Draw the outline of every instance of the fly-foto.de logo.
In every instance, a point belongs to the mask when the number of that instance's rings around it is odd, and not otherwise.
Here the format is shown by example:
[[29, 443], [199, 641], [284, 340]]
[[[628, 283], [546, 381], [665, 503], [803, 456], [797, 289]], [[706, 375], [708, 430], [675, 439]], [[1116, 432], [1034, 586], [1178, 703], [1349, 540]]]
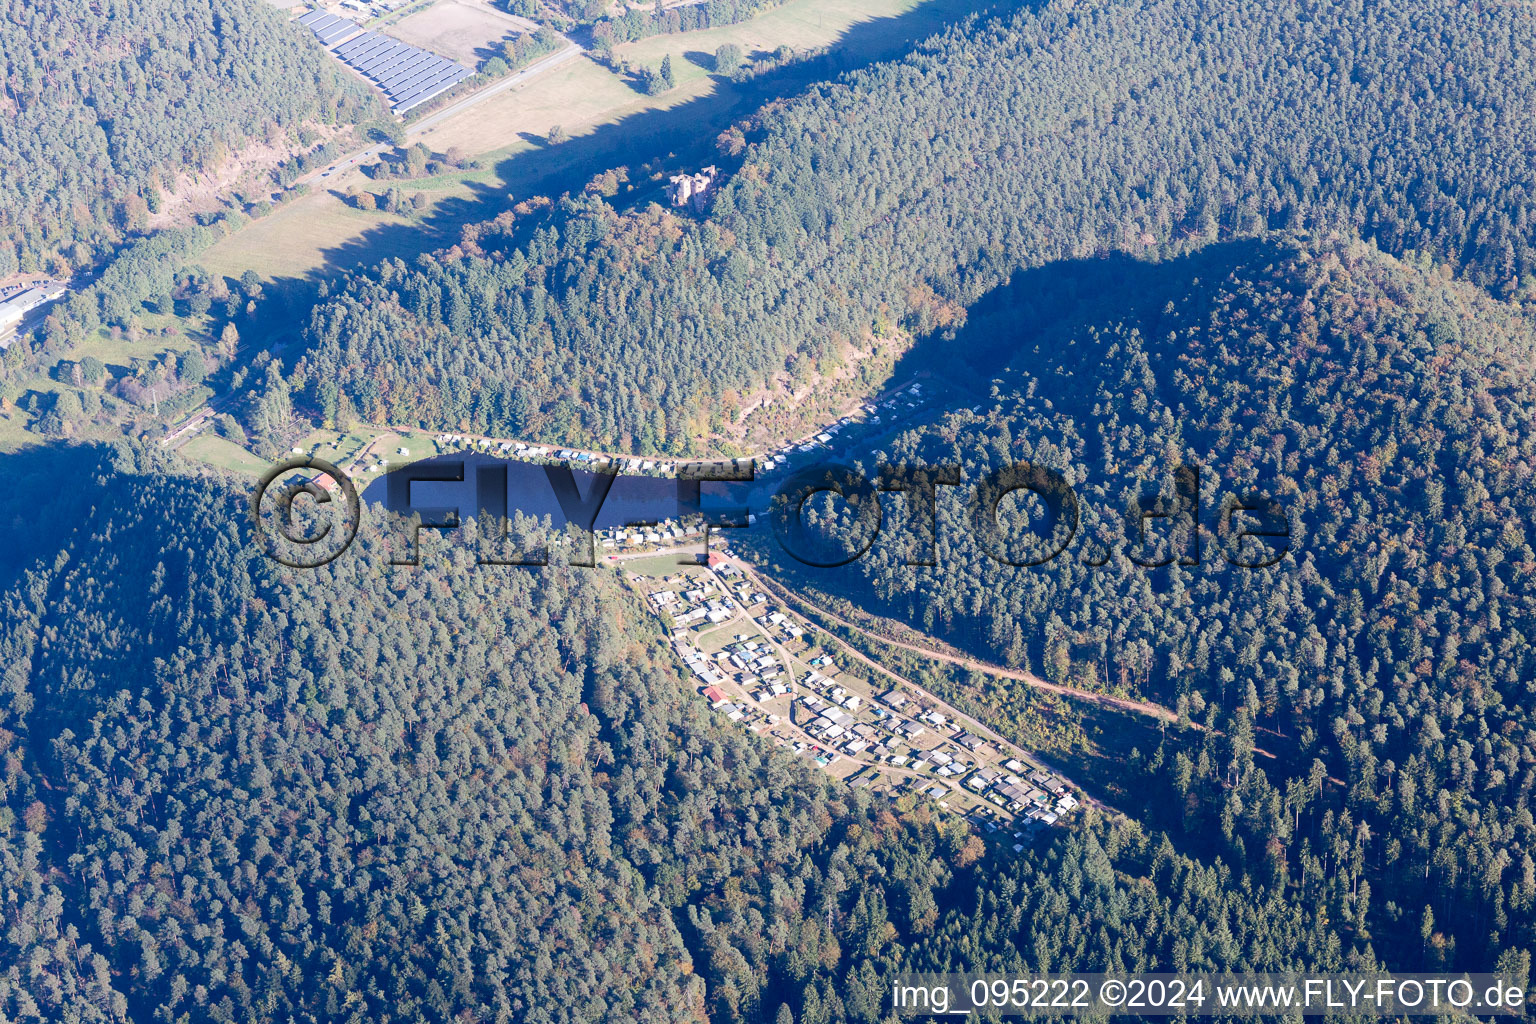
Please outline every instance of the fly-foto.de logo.
[[[706, 554], [712, 531], [748, 528], [764, 514], [781, 550], [803, 564], [825, 568], [848, 565], [865, 555], [881, 537], [900, 545], [907, 566], [936, 566], [941, 549], [940, 501], [962, 501], [961, 526], [982, 553], [999, 563], [1022, 567], [1043, 566], [1069, 554], [1086, 567], [1106, 566], [1117, 551], [1132, 564], [1145, 569], [1200, 566], [1205, 558], [1202, 535], [1214, 536], [1221, 560], [1235, 567], [1260, 570], [1280, 563], [1292, 547], [1292, 526], [1287, 508], [1263, 494], [1228, 492], [1209, 511], [1202, 506], [1202, 468], [1181, 463], [1172, 470], [1170, 489], [1133, 500], [1117, 517], [1124, 526], [1118, 539], [1081, 538], [1085, 504], [1060, 471], [1028, 462], [1013, 463], [967, 481], [959, 465], [881, 466], [873, 476], [841, 464], [812, 465], [776, 480], [758, 481], [753, 461], [682, 464], [673, 478], [634, 477], [603, 471], [485, 458], [426, 460], [390, 472], [369, 489], [386, 518], [387, 560], [396, 565], [420, 564], [420, 530], [454, 534], [473, 516], [477, 562], [487, 565], [540, 566], [549, 564], [554, 546], [565, 546], [568, 565], [594, 567], [600, 530], [618, 536], [666, 523], [685, 528], [689, 537], [701, 537], [698, 554]], [[364, 504], [347, 474], [323, 460], [300, 457], [282, 463], [265, 473], [252, 496], [251, 511], [259, 541], [270, 558], [297, 569], [324, 565], [345, 551], [357, 535]], [[898, 493], [903, 514], [887, 514]], [[528, 522], [560, 527], [530, 532]], [[1003, 512], [1007, 501], [1027, 514]], [[706, 483], [715, 502], [703, 501]]]
[[[775, 489], [768, 511], [779, 547], [805, 565], [828, 568], [850, 564], [867, 554], [878, 540], [895, 531], [906, 566], [936, 567], [942, 549], [939, 507], [942, 491], [956, 490], [963, 504], [962, 527], [985, 556], [999, 563], [1019, 567], [1044, 566], [1073, 551], [1081, 565], [1098, 568], [1109, 563], [1117, 548], [1131, 564], [1145, 569], [1200, 566], [1204, 560], [1202, 532], [1215, 536], [1222, 560], [1236, 568], [1263, 569], [1279, 564], [1291, 549], [1292, 529], [1289, 512], [1281, 503], [1258, 493], [1228, 493], [1217, 504], [1214, 524], [1202, 523], [1201, 467], [1182, 463], [1173, 469], [1171, 493], [1136, 497], [1118, 516], [1123, 526], [1123, 538], [1079, 540], [1086, 506], [1064, 475], [1055, 469], [1025, 461], [1010, 464], [966, 481], [959, 465], [882, 465], [872, 479], [858, 469], [840, 465], [813, 466], [791, 475]], [[900, 493], [906, 514], [892, 521], [881, 495]], [[1026, 513], [1003, 514], [1007, 500]], [[828, 513], [833, 494], [839, 500], [837, 513]], [[813, 508], [819, 496], [822, 515]]]

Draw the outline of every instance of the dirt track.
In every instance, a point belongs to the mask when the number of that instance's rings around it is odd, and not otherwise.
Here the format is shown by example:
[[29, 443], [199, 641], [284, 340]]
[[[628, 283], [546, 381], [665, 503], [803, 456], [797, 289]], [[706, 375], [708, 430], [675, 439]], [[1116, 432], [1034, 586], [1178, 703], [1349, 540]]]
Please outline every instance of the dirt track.
[[[818, 606], [813, 613], [853, 631], [871, 641], [909, 651], [930, 658], [999, 677], [1020, 681], [1040, 690], [1103, 706], [1151, 717], [1168, 722], [1177, 721], [1176, 713], [1161, 705], [1051, 683], [1029, 672], [1011, 669], [962, 655], [953, 654], [934, 648], [884, 637]], [[804, 608], [804, 601], [787, 588], [744, 565], [745, 569], [783, 600]]]

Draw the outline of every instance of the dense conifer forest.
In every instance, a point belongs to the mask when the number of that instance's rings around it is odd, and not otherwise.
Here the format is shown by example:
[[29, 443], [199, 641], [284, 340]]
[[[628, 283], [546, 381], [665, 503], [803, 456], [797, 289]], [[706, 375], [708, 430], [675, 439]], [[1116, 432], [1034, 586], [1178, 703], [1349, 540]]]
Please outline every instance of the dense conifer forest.
[[92, 268], [121, 242], [145, 231], [179, 174], [212, 170], [251, 144], [299, 145], [302, 133], [352, 122], [378, 109], [361, 84], [344, 79], [331, 58], [267, 0], [26, 0], [0, 5], [0, 211], [0, 275], [43, 270], [59, 275]]
[[328, 569], [294, 575], [267, 562], [249, 536], [245, 488], [167, 468], [156, 455], [60, 448], [53, 468], [102, 485], [90, 511], [61, 512], [38, 542], [54, 546], [28, 572], [7, 568], [0, 692], [0, 873], [9, 896], [0, 941], [0, 1020], [646, 1021], [878, 1022], [888, 977], [899, 968], [1148, 966], [1168, 962], [1223, 968], [1372, 962], [1373, 952], [1279, 890], [1237, 879], [1222, 862], [1197, 863], [1131, 821], [1095, 820], [1020, 858], [977, 840], [962, 821], [836, 787], [803, 761], [721, 724], [661, 654], [651, 620], [600, 575], [580, 570], [485, 570], [465, 552], [430, 554], [424, 567], [385, 571], [383, 542], [369, 533]]
[[[1024, 459], [1058, 472], [1080, 501], [1073, 544], [1044, 566], [1010, 567], [978, 546], [964, 493], [940, 488], [935, 566], [912, 567], [900, 496], [885, 494], [891, 528], [862, 559], [819, 575], [762, 546], [768, 572], [1065, 687], [1158, 700], [1178, 715], [1114, 765], [1117, 796], [1018, 852], [914, 797], [874, 798], [713, 714], [670, 655], [659, 625], [610, 569], [477, 567], [468, 547], [427, 544], [422, 567], [393, 567], [371, 517], [355, 545], [325, 568], [295, 573], [263, 557], [248, 515], [249, 481], [192, 468], [155, 444], [59, 445], [1, 456], [0, 547], [0, 1021], [893, 1024], [881, 999], [903, 970], [1501, 970], [1527, 981], [1536, 926], [1536, 744], [1528, 727], [1536, 686], [1536, 484], [1535, 21], [1517, 5], [1388, 0], [1093, 0], [970, 20], [905, 57], [771, 105], [720, 139], [726, 181], [703, 212], [617, 211], [596, 194], [519, 206], [436, 257], [387, 262], [322, 288], [302, 345], [260, 365], [246, 423], [270, 449], [308, 415], [680, 453], [741, 415], [762, 384], [781, 376], [807, 388], [886, 342], [960, 399], [930, 421], [881, 439], [866, 464], [957, 464], [967, 484]], [[211, 166], [242, 143], [355, 118], [361, 97], [260, 0], [110, 1], [7, 8], [0, 113], [0, 268], [91, 264], [126, 240], [134, 247], [79, 304], [107, 323], [133, 290], [215, 301], [171, 268], [204, 241], [199, 227], [135, 238], [177, 168]], [[1285, 509], [1290, 550], [1270, 567], [1225, 525], [1231, 497]], [[1198, 517], [1142, 523], [1141, 511], [1179, 511], [1176, 465], [1201, 466]], [[806, 524], [829, 545], [851, 533], [846, 508], [818, 500]], [[1025, 535], [1043, 508], [1012, 497], [999, 504], [1004, 536]], [[254, 276], [219, 301], [254, 311], [262, 288]]]
[[[1147, 695], [1179, 710], [1185, 725], [1126, 769], [1130, 781], [1146, 776], [1144, 818], [1186, 834], [1193, 850], [1219, 851], [1255, 879], [1292, 886], [1296, 898], [1367, 937], [1396, 965], [1525, 964], [1536, 925], [1536, 867], [1530, 793], [1536, 766], [1528, 715], [1536, 678], [1532, 469], [1536, 451], [1536, 328], [1524, 317], [1425, 259], [1401, 263], [1360, 242], [1231, 242], [1149, 270], [1098, 260], [1025, 276], [983, 303], [944, 361], [958, 380], [991, 379], [987, 401], [903, 434], [870, 464], [963, 466], [965, 489], [1007, 464], [1026, 460], [1058, 471], [1077, 494], [1082, 521], [1069, 548], [1041, 566], [1009, 566], [976, 541], [970, 490], [941, 487], [934, 567], [912, 567], [913, 537], [893, 496], [891, 529], [854, 565], [816, 577], [817, 585], [993, 659], [1083, 689]], [[1057, 520], [1039, 498], [1001, 502], [1005, 558], [1037, 559]], [[827, 543], [859, 533], [848, 508], [824, 502], [806, 522]], [[1180, 464], [1202, 467], [1199, 547], [1174, 474]], [[1274, 558], [1279, 540], [1236, 539], [1242, 529], [1289, 530], [1288, 553], [1272, 568], [1241, 568]], [[1259, 509], [1274, 498], [1286, 515], [1227, 519], [1232, 498]]]
[[651, 209], [622, 217], [592, 196], [576, 202], [523, 246], [385, 264], [351, 281], [313, 314], [309, 354], [292, 367], [291, 381], [325, 417], [349, 406], [371, 422], [413, 423], [644, 450], [685, 450], [715, 416], [735, 417], [753, 390], [779, 374], [809, 383], [895, 331], [939, 332], [1017, 269], [1114, 251], [1164, 257], [1219, 239], [1277, 230], [1355, 232], [1392, 252], [1425, 251], [1503, 298], [1531, 297], [1536, 80], [1524, 72], [1536, 51], [1536, 25], [1515, 5], [1436, 5], [1417, 0], [1287, 0], [1230, 7], [1189, 0], [1128, 0], [1113, 3], [1050, 4], [994, 22], [964, 24], [899, 61], [856, 74], [759, 113], [751, 146], [729, 163], [730, 178], [702, 221]]

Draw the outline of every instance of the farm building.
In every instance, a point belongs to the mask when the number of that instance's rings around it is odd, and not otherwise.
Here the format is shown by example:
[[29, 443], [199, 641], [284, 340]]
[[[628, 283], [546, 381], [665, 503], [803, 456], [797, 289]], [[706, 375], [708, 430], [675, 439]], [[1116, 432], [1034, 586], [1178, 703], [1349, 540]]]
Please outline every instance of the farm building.
[[317, 9], [296, 19], [315, 34], [316, 38], [343, 62], [369, 80], [383, 92], [395, 113], [401, 114], [441, 94], [474, 74], [472, 69], [420, 48], [412, 46], [378, 32], [364, 31], [353, 21]]
[[44, 281], [36, 284], [15, 286], [0, 293], [0, 334], [4, 334], [20, 324], [27, 313], [59, 297], [67, 290], [62, 284], [52, 281]]

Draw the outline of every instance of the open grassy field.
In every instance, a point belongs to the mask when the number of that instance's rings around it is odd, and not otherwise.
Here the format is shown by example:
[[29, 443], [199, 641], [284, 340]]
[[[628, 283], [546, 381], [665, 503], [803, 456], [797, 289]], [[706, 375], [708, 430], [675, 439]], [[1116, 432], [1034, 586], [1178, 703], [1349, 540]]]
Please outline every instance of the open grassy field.
[[688, 33], [657, 36], [616, 47], [617, 58], [637, 66], [658, 67], [665, 56], [671, 55], [678, 86], [658, 96], [645, 96], [629, 81], [592, 61], [577, 61], [539, 78], [525, 88], [510, 90], [425, 133], [433, 148], [440, 151], [454, 145], [474, 155], [501, 156], [530, 144], [526, 134], [541, 138], [558, 123], [572, 138], [646, 110], [668, 109], [713, 93], [732, 93], [733, 83], [712, 74], [714, 49], [727, 42], [739, 45], [748, 56], [762, 57], [784, 44], [802, 50], [832, 45], [854, 24], [895, 17], [917, 7], [917, 0], [791, 0], [747, 22]]
[[[671, 55], [678, 86], [658, 96], [645, 96], [634, 84], [593, 61], [579, 61], [538, 78], [525, 88], [510, 90], [425, 133], [435, 150], [457, 146], [472, 154], [497, 156], [530, 145], [524, 134], [542, 138], [553, 125], [560, 124], [572, 138], [646, 110], [669, 109], [711, 93], [732, 94], [734, 84], [712, 73], [714, 49], [725, 43], [735, 43], [750, 57], [761, 57], [784, 45], [801, 50], [834, 45], [853, 25], [880, 19], [892, 19], [917, 7], [917, 0], [792, 0], [747, 22], [687, 33], [657, 36], [617, 46], [616, 57], [637, 66], [658, 67], [665, 56]], [[892, 32], [904, 31], [893, 23]]]
[[236, 473], [254, 476], [258, 475], [267, 468], [267, 463], [233, 442], [211, 433], [203, 433], [185, 444], [179, 451], [182, 456]]
[[8, 408], [0, 412], [0, 453], [12, 453], [28, 446], [40, 443], [43, 439], [39, 435], [26, 430], [30, 418], [28, 414], [20, 409]]
[[440, 0], [428, 8], [411, 14], [389, 28], [388, 35], [472, 67], [499, 53], [503, 42], [528, 29], [526, 23], [494, 8], [483, 0]]
[[106, 329], [101, 329], [60, 358], [78, 361], [89, 355], [101, 360], [119, 374], [136, 359], [155, 359], [170, 351], [184, 352], [213, 341], [214, 337], [209, 328], [213, 321], [210, 316], [178, 316], [142, 311], [137, 317], [145, 332], [136, 342], [121, 332], [116, 336]]
[[624, 560], [619, 563], [624, 571], [650, 577], [663, 578], [679, 573], [694, 575], [704, 572], [701, 567], [679, 565], [678, 561], [682, 554], [678, 551], [667, 551], [649, 557]]
[[590, 59], [579, 59], [540, 76], [521, 89], [511, 89], [480, 104], [465, 115], [448, 120], [424, 133], [431, 146], [440, 151], [455, 145], [472, 154], [497, 157], [537, 146], [553, 125], [560, 124], [571, 137], [640, 110], [665, 107], [689, 98], [681, 89], [654, 97], [644, 96], [622, 78]]
[[313, 432], [297, 445], [313, 455], [339, 466], [350, 465], [376, 436], [377, 432], [367, 430], [344, 432], [320, 429]]
[[635, 64], [657, 67], [665, 56], [671, 55], [679, 89], [712, 76], [714, 51], [726, 42], [738, 45], [749, 59], [763, 58], [785, 44], [797, 50], [810, 49], [831, 44], [852, 25], [870, 20], [895, 17], [917, 5], [909, 0], [836, 0], [830, 3], [811, 3], [793, 0], [746, 22], [675, 35], [660, 35], [621, 45], [615, 52]]
[[[391, 257], [403, 257], [452, 243], [461, 224], [495, 215], [486, 198], [527, 197], [535, 183], [557, 179], [580, 182], [623, 160], [631, 123], [636, 146], [645, 143], [647, 126], [639, 115], [689, 105], [690, 119], [709, 134], [725, 127], [747, 87], [712, 74], [714, 49], [733, 41], [749, 56], [765, 54], [784, 44], [799, 49], [833, 46], [854, 26], [861, 26], [859, 49], [869, 53], [907, 38], [919, 39], [970, 8], [969, 0], [929, 0], [916, 23], [899, 17], [919, 7], [918, 0], [791, 0], [748, 22], [689, 33], [654, 37], [617, 47], [618, 58], [639, 66], [658, 66], [664, 56], [671, 55], [678, 87], [658, 96], [645, 96], [634, 82], [587, 58], [575, 60], [497, 95], [417, 137], [438, 153], [456, 147], [480, 160], [486, 169], [452, 173], [413, 182], [373, 182], [355, 168], [329, 180], [328, 189], [296, 201], [215, 244], [200, 260], [209, 270], [234, 277], [251, 268], [267, 279], [326, 274]], [[352, 184], [378, 192], [394, 185], [426, 196], [430, 205], [413, 219], [349, 208], [342, 197]], [[603, 131], [606, 150], [621, 155], [599, 164], [580, 145], [547, 146], [543, 139], [556, 124], [574, 140]]]
[[[307, 454], [312, 454], [344, 468], [367, 450], [369, 466], [382, 456], [395, 466], [433, 456], [439, 453], [435, 433], [408, 429], [384, 429], [368, 426], [360, 426], [345, 432], [321, 428], [313, 431], [294, 445]], [[400, 455], [399, 448], [405, 448], [408, 454]]]
[[[240, 231], [222, 239], [203, 253], [198, 262], [211, 272], [237, 279], [246, 269], [253, 269], [266, 280], [288, 277], [303, 277], [320, 268], [356, 265], [359, 259], [348, 263], [340, 258], [341, 245], [361, 239], [372, 227], [410, 225], [411, 219], [381, 211], [363, 212], [349, 207], [340, 192], [320, 191], [292, 202], [269, 216], [254, 220]], [[383, 240], [373, 247], [377, 259], [412, 255], [419, 248], [403, 246], [393, 249]]]
[[[156, 360], [169, 353], [182, 353], [195, 347], [195, 342], [207, 340], [205, 332], [207, 320], [203, 317], [180, 318], [145, 312], [139, 318], [145, 330], [138, 340], [130, 340], [123, 332], [113, 333], [101, 328], [58, 357], [57, 361], [79, 362], [89, 355], [101, 360], [114, 378], [126, 375], [136, 360]], [[49, 408], [58, 396], [68, 390], [102, 393], [102, 388], [89, 386], [79, 389], [53, 378], [51, 364], [47, 372], [31, 371], [16, 374], [0, 386], [0, 452], [11, 452], [40, 441], [42, 436], [28, 431], [27, 426], [34, 414], [15, 405], [29, 394], [42, 410]], [[73, 436], [78, 439], [120, 437], [123, 431], [117, 423], [77, 424]], [[172, 328], [173, 334], [162, 334], [163, 328]]]
[[713, 655], [734, 641], [737, 635], [742, 635], [745, 629], [747, 635], [755, 635], [758, 631], [740, 621], [729, 621], [713, 628], [699, 631], [693, 639], [694, 645], [707, 654]]
[[[360, 486], [376, 477], [368, 470], [381, 455], [394, 467], [437, 454], [438, 449], [432, 433], [409, 430], [383, 430], [368, 426], [345, 432], [317, 428], [294, 445], [301, 453], [313, 455], [347, 471], [364, 451], [369, 452], [365, 464], [352, 474]], [[206, 430], [183, 445], [178, 451], [184, 457], [238, 473], [256, 476], [271, 464], [237, 444]], [[0, 450], [5, 445], [6, 421], [0, 415]], [[404, 447], [410, 452], [408, 456], [400, 455], [398, 449]]]

